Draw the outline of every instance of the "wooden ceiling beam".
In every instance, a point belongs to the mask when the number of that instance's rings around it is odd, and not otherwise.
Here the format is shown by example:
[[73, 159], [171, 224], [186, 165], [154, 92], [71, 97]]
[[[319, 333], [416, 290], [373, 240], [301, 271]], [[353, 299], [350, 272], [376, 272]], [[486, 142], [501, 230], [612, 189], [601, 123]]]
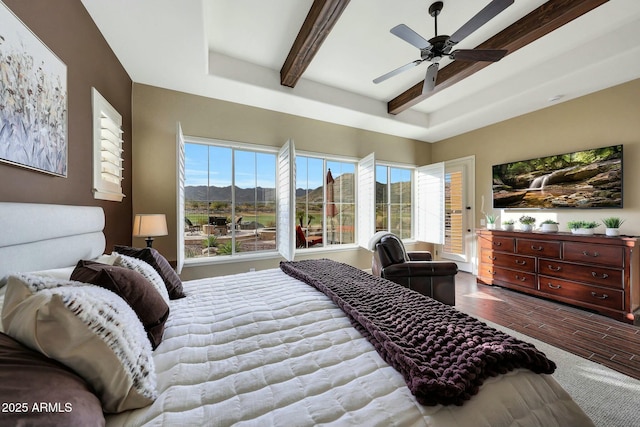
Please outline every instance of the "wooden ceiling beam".
[[[508, 49], [507, 55], [529, 44], [610, 0], [549, 0], [538, 8], [497, 34], [476, 47], [480, 49]], [[422, 95], [423, 80], [388, 102], [388, 113], [396, 115], [404, 111], [444, 89], [458, 82], [491, 64], [490, 62], [470, 62], [454, 61], [441, 69], [438, 73], [434, 90]]]
[[346, 7], [350, 0], [314, 0], [309, 12], [286, 59], [280, 72], [282, 86], [294, 87], [310, 63]]

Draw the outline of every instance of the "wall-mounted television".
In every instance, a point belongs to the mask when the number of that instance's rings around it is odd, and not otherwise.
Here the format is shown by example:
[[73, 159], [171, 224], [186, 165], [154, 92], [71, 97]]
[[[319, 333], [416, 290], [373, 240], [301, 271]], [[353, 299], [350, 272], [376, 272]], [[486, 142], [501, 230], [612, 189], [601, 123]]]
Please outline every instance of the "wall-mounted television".
[[496, 165], [492, 166], [493, 178], [493, 208], [546, 209], [575, 208], [623, 208], [623, 145], [611, 146]]

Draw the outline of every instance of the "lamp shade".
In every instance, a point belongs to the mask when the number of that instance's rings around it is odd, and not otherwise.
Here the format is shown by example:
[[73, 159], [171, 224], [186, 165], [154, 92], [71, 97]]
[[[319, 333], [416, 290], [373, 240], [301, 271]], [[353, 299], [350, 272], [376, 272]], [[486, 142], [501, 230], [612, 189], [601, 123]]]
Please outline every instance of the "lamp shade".
[[149, 237], [164, 236], [168, 235], [167, 223], [165, 214], [136, 214], [133, 227], [133, 237]]

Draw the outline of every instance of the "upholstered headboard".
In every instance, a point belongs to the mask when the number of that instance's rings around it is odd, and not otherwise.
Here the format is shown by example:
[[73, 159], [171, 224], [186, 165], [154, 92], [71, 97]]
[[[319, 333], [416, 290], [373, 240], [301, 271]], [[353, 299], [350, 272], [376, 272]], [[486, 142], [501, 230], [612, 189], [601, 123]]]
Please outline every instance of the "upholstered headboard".
[[81, 259], [93, 259], [103, 254], [106, 242], [103, 232], [105, 221], [103, 209], [99, 207], [0, 202], [0, 287], [5, 283], [8, 275], [14, 273], [73, 266]]

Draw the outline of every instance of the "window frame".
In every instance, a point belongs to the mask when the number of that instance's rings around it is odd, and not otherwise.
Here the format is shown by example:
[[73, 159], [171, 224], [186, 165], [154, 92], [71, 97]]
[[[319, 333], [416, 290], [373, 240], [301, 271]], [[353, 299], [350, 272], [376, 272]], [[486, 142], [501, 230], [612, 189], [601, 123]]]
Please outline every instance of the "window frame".
[[[411, 243], [417, 241], [417, 236], [416, 227], [417, 223], [416, 219], [417, 211], [417, 201], [416, 196], [418, 193], [416, 174], [416, 165], [397, 162], [381, 161], [376, 161], [374, 165], [374, 173], [377, 177], [377, 170], [378, 166], [387, 168], [387, 186], [391, 186], [390, 177], [390, 168], [403, 169], [409, 172], [411, 180], [411, 206], [410, 211], [411, 219], [411, 233], [410, 237], [401, 238], [402, 241]], [[386, 204], [390, 207], [391, 206], [390, 197], [390, 192], [387, 192], [388, 195]], [[378, 205], [377, 201], [374, 193], [374, 207]], [[387, 226], [389, 226], [390, 217], [387, 217]], [[374, 219], [375, 217], [375, 208], [374, 210]], [[385, 229], [389, 231], [390, 227]], [[375, 181], [377, 186], [377, 178]]]
[[[298, 251], [303, 254], [346, 251], [360, 248], [371, 237], [361, 235], [370, 227], [375, 233], [375, 171], [377, 166], [404, 169], [410, 171], [411, 183], [411, 237], [402, 240], [410, 243], [418, 240], [416, 215], [418, 214], [418, 182], [416, 174], [417, 167], [412, 164], [376, 160], [374, 152], [363, 158], [359, 158], [304, 150], [296, 150], [291, 139], [281, 146], [271, 146], [212, 138], [207, 138], [183, 135], [184, 143], [220, 147], [255, 152], [269, 153], [276, 155], [276, 211], [279, 216], [282, 192], [288, 189], [280, 188], [282, 180], [279, 174], [278, 156], [287, 144], [291, 144], [289, 159], [293, 159], [288, 166], [289, 176], [287, 180], [291, 185], [289, 189], [289, 206], [288, 206], [290, 229], [286, 236], [277, 238], [275, 250], [236, 253], [227, 256], [213, 257], [184, 258], [184, 266], [232, 263], [263, 259], [276, 259], [285, 256], [280, 250], [279, 241], [283, 238], [291, 240], [291, 236], [295, 236], [295, 226], [297, 219], [295, 215], [296, 163], [298, 157], [309, 157], [323, 160], [323, 175], [326, 176], [328, 162], [339, 162], [352, 163], [354, 167], [354, 239], [353, 243], [337, 244], [324, 244], [320, 247], [295, 248], [295, 239], [292, 251], [285, 257], [293, 259]], [[362, 164], [365, 160], [373, 166], [372, 183], [362, 187]], [[371, 203], [372, 207], [361, 208], [360, 204], [366, 199]], [[185, 202], [178, 200], [178, 209], [184, 212]], [[323, 226], [323, 241], [326, 242], [327, 229]], [[360, 214], [370, 214], [371, 218], [360, 218]], [[235, 214], [235, 199], [232, 203], [232, 214]], [[179, 233], [179, 238], [184, 242], [184, 233]], [[322, 201], [326, 204], [326, 193]], [[367, 190], [374, 194], [366, 195]], [[323, 179], [323, 190], [326, 183]], [[323, 208], [323, 219], [325, 213]]]
[[[329, 162], [352, 163], [354, 168], [354, 241], [350, 243], [338, 244], [327, 244], [327, 228], [323, 226], [323, 242], [321, 246], [304, 248], [296, 248], [295, 252], [301, 251], [303, 253], [348, 250], [354, 249], [359, 247], [358, 240], [358, 232], [359, 228], [358, 219], [358, 166], [360, 159], [352, 157], [328, 154], [310, 151], [296, 150], [294, 160], [294, 164], [298, 157], [302, 157], [320, 159], [323, 163], [323, 221], [326, 215], [326, 192], [325, 188], [326, 184], [327, 164]], [[293, 200], [293, 212], [296, 213], [295, 207], [297, 202]], [[294, 182], [297, 190], [299, 184], [295, 182], [295, 171], [294, 174]]]
[[[256, 144], [211, 138], [207, 138], [184, 135], [183, 137], [185, 145], [190, 144], [197, 144], [201, 145], [228, 148], [232, 150], [232, 165], [231, 169], [232, 179], [232, 186], [235, 185], [235, 166], [234, 162], [236, 150], [272, 154], [275, 156], [276, 168], [275, 187], [278, 195], [278, 183], [277, 168], [278, 154], [281, 147]], [[213, 256], [190, 258], [184, 257], [184, 266], [215, 264], [234, 263], [249, 260], [271, 259], [278, 258], [282, 256], [278, 249], [278, 245], [277, 238], [276, 247], [272, 250], [256, 251], [233, 253], [229, 255], [221, 256]], [[231, 214], [233, 218], [235, 215], [235, 198], [232, 191]], [[185, 204], [177, 208], [184, 212]], [[278, 199], [276, 194], [276, 213], [278, 208]], [[180, 233], [180, 237], [184, 243], [184, 233]], [[235, 245], [235, 236], [231, 240]]]

